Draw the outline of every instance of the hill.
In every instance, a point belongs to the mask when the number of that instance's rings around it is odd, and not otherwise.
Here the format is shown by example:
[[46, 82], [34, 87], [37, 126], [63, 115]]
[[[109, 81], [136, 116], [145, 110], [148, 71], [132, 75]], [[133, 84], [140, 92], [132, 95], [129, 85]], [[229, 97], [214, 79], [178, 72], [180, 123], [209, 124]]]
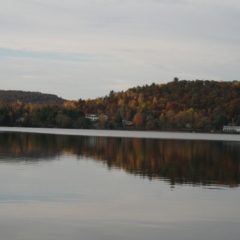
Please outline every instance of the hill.
[[230, 82], [224, 81], [194, 80], [196, 81], [178, 80], [176, 77], [173, 81], [165, 84], [157, 84], [153, 83], [150, 85], [139, 86], [131, 88], [124, 92], [117, 92], [111, 91], [108, 96], [103, 97], [92, 100], [89, 99], [85, 101], [80, 99], [77, 106], [82, 109], [85, 113], [105, 113], [109, 118], [110, 123], [120, 122], [120, 119], [125, 119], [131, 121], [136, 128], [143, 129], [174, 129], [191, 128], [203, 130], [212, 128], [221, 130], [223, 125], [240, 125], [240, 81], [234, 81]]
[[63, 104], [65, 100], [55, 95], [51, 94], [46, 94], [38, 92], [34, 92], [18, 91], [14, 91], [10, 90], [8, 91], [0, 90], [0, 101], [7, 103], [15, 102], [19, 100], [20, 101], [24, 103], [41, 104]]

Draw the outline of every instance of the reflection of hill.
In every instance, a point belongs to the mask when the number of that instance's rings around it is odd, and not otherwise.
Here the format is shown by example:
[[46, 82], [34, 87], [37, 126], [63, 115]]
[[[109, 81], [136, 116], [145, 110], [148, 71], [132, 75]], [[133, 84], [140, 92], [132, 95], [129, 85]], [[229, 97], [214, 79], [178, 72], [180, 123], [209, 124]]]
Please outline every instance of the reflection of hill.
[[30, 161], [47, 160], [59, 156], [60, 150], [56, 143], [56, 137], [50, 135], [46, 136], [40, 134], [14, 133], [9, 134], [7, 133], [0, 133], [0, 161], [5, 161], [7, 157], [7, 161], [18, 161], [25, 160]]
[[63, 153], [73, 154], [79, 156], [91, 157], [96, 161], [101, 161], [106, 162], [109, 168], [121, 168], [130, 173], [147, 177], [150, 179], [157, 178], [161, 178], [174, 184], [183, 184], [188, 183], [193, 184], [212, 185], [210, 184], [230, 186], [233, 187], [238, 185], [240, 181], [240, 158], [239, 143], [233, 142], [196, 141], [180, 140], [140, 139], [93, 137], [62, 136], [34, 134], [12, 134], [2, 133], [0, 136], [0, 156], [25, 159], [46, 159], [61, 155]]
[[240, 181], [240, 171], [239, 167], [240, 159], [240, 153], [238, 149], [238, 143], [232, 142], [227, 143], [207, 141], [155, 140], [151, 139], [128, 139], [96, 138], [96, 144], [92, 151], [93, 157], [97, 160], [101, 160], [106, 161], [109, 167], [117, 167], [125, 169], [128, 172], [151, 178], [163, 178], [172, 183], [172, 184], [179, 183], [204, 184], [202, 185], [215, 184], [233, 186], [237, 186]]

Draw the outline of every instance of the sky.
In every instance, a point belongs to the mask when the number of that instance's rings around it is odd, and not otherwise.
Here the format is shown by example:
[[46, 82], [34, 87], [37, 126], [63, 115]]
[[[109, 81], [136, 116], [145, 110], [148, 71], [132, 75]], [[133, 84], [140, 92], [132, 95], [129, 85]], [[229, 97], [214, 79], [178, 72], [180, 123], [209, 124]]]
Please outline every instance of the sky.
[[67, 100], [91, 99], [108, 95], [111, 90], [118, 91], [124, 91], [132, 87], [146, 85], [154, 82], [160, 84], [172, 81], [174, 77], [187, 80], [209, 80], [226, 81], [239, 80], [240, 72], [240, 0], [130, 0], [86, 0], [2, 0], [0, 10], [0, 90], [12, 90], [35, 91], [54, 94]]

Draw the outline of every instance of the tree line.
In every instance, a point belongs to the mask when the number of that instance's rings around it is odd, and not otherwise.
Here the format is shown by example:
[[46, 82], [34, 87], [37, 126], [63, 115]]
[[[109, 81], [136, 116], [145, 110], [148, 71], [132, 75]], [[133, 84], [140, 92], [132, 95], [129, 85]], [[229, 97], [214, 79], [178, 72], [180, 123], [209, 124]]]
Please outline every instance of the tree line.
[[35, 127], [47, 127], [52, 128], [56, 127], [63, 128], [89, 128], [89, 121], [85, 117], [84, 112], [80, 109], [75, 107], [75, 105], [70, 102], [66, 102], [60, 105], [54, 104], [40, 104], [24, 103], [20, 101], [17, 101], [13, 103], [8, 103], [0, 102], [0, 126], [12, 126]]
[[0, 126], [13, 126], [18, 125], [34, 127], [53, 127], [76, 128], [89, 128], [94, 127], [90, 123], [84, 116], [91, 113], [108, 116], [108, 121], [105, 121], [102, 117], [99, 123], [100, 128], [121, 129], [127, 127], [122, 124], [124, 119], [133, 123], [130, 128], [135, 129], [158, 130], [168, 130], [177, 129], [181, 130], [192, 129], [202, 131], [217, 130], [221, 130], [223, 125], [235, 125], [240, 126], [240, 81], [234, 81], [228, 82], [224, 81], [194, 80], [195, 81], [180, 80], [175, 77], [173, 81], [165, 84], [154, 84], [134, 87], [125, 91], [118, 92], [110, 91], [109, 95], [92, 99], [72, 101], [66, 101], [62, 104], [44, 104], [24, 103], [20, 101], [8, 102], [0, 101]]

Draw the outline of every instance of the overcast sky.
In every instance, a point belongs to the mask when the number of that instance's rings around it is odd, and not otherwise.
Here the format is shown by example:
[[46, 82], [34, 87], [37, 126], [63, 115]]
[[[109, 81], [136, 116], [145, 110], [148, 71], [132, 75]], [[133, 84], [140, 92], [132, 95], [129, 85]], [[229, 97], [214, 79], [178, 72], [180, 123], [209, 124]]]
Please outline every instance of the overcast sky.
[[124, 91], [131, 87], [154, 83], [166, 83], [172, 81], [174, 77], [189, 80], [201, 79], [206, 80], [240, 80], [240, 0], [129, 0], [20, 0], [2, 0], [0, 10], [0, 78], [2, 90], [13, 90], [36, 91], [55, 94], [63, 98], [71, 100], [94, 98], [108, 95], [110, 90], [119, 91]]

